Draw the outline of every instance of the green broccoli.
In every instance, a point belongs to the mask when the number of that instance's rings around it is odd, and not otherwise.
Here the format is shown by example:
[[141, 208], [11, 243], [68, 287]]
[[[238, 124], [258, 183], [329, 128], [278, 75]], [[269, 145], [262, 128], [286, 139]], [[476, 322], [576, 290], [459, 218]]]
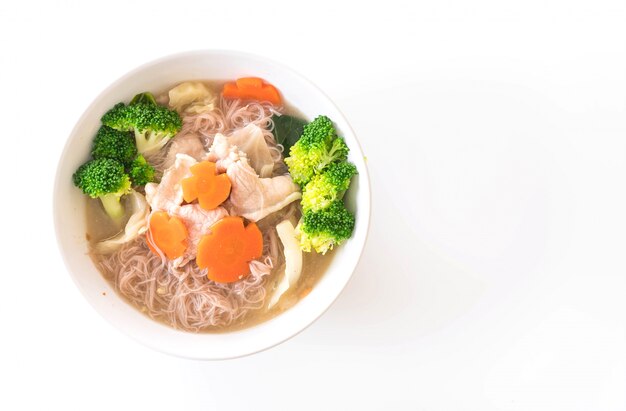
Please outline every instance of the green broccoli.
[[355, 165], [348, 162], [342, 162], [338, 163], [333, 163], [326, 168], [322, 173], [314, 176], [306, 185], [303, 190], [301, 205], [305, 211], [310, 210], [317, 211], [327, 207], [333, 202], [342, 199], [343, 195], [348, 188], [351, 179], [357, 172]]
[[117, 160], [124, 164], [130, 164], [137, 155], [137, 150], [132, 133], [127, 131], [121, 131], [105, 126], [101, 126], [94, 139], [91, 153], [94, 159], [105, 158], [109, 158]]
[[136, 146], [140, 154], [149, 155], [161, 149], [182, 127], [182, 120], [178, 113], [163, 106], [158, 105], [151, 93], [142, 93], [135, 96], [129, 105], [120, 102], [102, 116], [101, 122], [107, 126], [122, 131], [133, 131], [135, 135]]
[[156, 99], [154, 97], [152, 93], [149, 92], [146, 92], [135, 95], [129, 104], [131, 105], [140, 104], [146, 104], [157, 105]]
[[155, 169], [148, 163], [142, 155], [138, 155], [132, 163], [130, 167], [129, 175], [132, 182], [134, 186], [143, 186], [148, 183], [153, 181], [155, 173]]
[[317, 211], [305, 211], [303, 216], [296, 229], [300, 236], [300, 246], [303, 251], [310, 252], [312, 247], [319, 253], [324, 254], [335, 246], [340, 244], [351, 236], [355, 223], [355, 217], [344, 206], [342, 200], [338, 200], [331, 203], [327, 208]]
[[131, 191], [131, 182], [129, 176], [125, 173], [123, 164], [116, 160], [104, 158], [92, 160], [79, 167], [73, 176], [73, 183], [86, 194], [93, 198], [99, 198], [105, 210], [110, 217], [115, 220], [119, 220], [124, 214], [124, 210], [120, 202], [120, 198]]
[[346, 159], [349, 150], [343, 138], [337, 136], [336, 131], [330, 119], [325, 116], [319, 116], [310, 123], [304, 126], [302, 135], [298, 141], [290, 148], [290, 156], [285, 159], [293, 180], [301, 186], [306, 185], [314, 175], [320, 172], [332, 162], [341, 161]]

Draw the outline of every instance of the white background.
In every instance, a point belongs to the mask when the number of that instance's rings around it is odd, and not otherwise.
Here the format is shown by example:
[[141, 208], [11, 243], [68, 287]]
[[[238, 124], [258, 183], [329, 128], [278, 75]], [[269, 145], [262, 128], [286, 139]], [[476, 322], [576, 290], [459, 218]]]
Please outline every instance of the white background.
[[[45, 409], [88, 410], [254, 410], [399, 409], [428, 410], [625, 410], [626, 406], [626, 5], [624, 1], [529, 0], [512, 3], [497, 0], [354, 3], [244, 1], [88, 2], [70, 1], [24, 2], [6, 0], [0, 3], [0, 99], [2, 152], [0, 310], [0, 410]], [[170, 53], [201, 48], [237, 49], [265, 55], [288, 65], [313, 80], [335, 100], [351, 122], [368, 158], [373, 194], [373, 219], [365, 255], [344, 294], [318, 322], [290, 341], [256, 356], [223, 362], [198, 362], [170, 357], [140, 346], [108, 325], [81, 296], [64, 269], [54, 240], [51, 209], [53, 175], [64, 141], [80, 114], [102, 89], [136, 65]]]

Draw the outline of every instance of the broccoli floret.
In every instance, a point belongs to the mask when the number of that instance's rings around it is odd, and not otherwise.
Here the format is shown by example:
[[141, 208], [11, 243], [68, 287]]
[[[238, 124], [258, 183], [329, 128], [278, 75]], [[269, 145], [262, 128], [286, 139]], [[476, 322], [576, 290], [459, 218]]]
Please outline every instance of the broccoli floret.
[[153, 181], [155, 173], [155, 169], [148, 163], [142, 155], [138, 155], [131, 165], [129, 174], [132, 182], [134, 186], [143, 186], [148, 183]]
[[123, 164], [116, 160], [104, 158], [92, 160], [80, 166], [73, 176], [73, 183], [86, 194], [93, 198], [99, 198], [105, 210], [110, 217], [115, 220], [119, 220], [123, 216], [124, 211], [120, 202], [120, 198], [131, 191], [131, 184], [129, 176], [125, 173]]
[[127, 131], [121, 131], [105, 126], [101, 126], [94, 139], [91, 153], [94, 159], [105, 158], [109, 158], [117, 160], [124, 164], [130, 164], [137, 155], [137, 150], [132, 133]]
[[352, 177], [357, 173], [356, 167], [352, 163], [346, 162], [333, 163], [326, 168], [322, 173], [314, 176], [306, 185], [303, 190], [301, 205], [305, 211], [310, 210], [317, 211], [327, 207], [333, 202], [342, 199], [343, 195], [348, 188]]
[[118, 103], [101, 118], [102, 123], [117, 130], [134, 132], [137, 149], [140, 154], [149, 155], [161, 149], [182, 127], [182, 120], [177, 112], [156, 104], [153, 96], [149, 93], [141, 93], [133, 98], [131, 104]]
[[310, 252], [312, 247], [319, 253], [324, 254], [335, 246], [340, 244], [351, 236], [355, 223], [355, 217], [346, 209], [341, 201], [338, 200], [331, 203], [327, 208], [317, 211], [305, 211], [303, 216], [296, 229], [300, 236], [300, 246], [303, 251]]
[[304, 126], [303, 133], [299, 140], [291, 147], [289, 157], [285, 159], [285, 163], [288, 165], [290, 173], [294, 181], [302, 186], [309, 182], [314, 175], [320, 172], [332, 162], [345, 160], [349, 150], [345, 142], [342, 138], [337, 136], [336, 131], [330, 119], [325, 116], [319, 116], [310, 123]]

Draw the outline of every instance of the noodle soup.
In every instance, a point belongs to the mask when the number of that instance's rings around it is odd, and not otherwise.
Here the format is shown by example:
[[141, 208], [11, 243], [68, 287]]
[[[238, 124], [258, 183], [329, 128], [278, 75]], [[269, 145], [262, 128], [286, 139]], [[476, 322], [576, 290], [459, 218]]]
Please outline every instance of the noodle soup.
[[284, 102], [284, 96], [273, 86], [255, 76], [226, 82], [204, 81], [183, 82], [156, 96], [146, 91], [104, 113], [101, 127], [94, 139], [93, 158], [76, 171], [73, 183], [86, 194], [87, 236], [90, 243], [90, 255], [103, 276], [123, 299], [149, 317], [174, 328], [190, 332], [223, 332], [237, 330], [261, 323], [294, 306], [313, 289], [332, 261], [334, 250], [351, 237], [355, 218], [343, 205], [342, 199], [357, 168], [347, 161], [348, 147], [337, 133], [331, 120], [324, 116], [308, 119]]

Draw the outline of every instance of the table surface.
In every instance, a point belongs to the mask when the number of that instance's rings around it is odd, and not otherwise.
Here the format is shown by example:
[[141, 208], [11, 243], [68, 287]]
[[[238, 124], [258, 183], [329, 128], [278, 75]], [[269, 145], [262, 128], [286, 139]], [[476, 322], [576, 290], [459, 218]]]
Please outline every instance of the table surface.
[[[457, 1], [408, 3], [392, 0], [373, 6], [320, 1], [298, 4], [291, 2], [120, 2], [93, 3], [70, 1], [0, 2], [0, 79], [4, 150], [2, 202], [3, 267], [0, 300], [0, 409], [109, 409], [321, 410], [325, 409], [500, 410], [626, 410], [626, 263], [626, 197], [624, 188], [626, 140], [626, 4], [622, 1]], [[89, 102], [112, 81], [139, 64], [172, 52], [206, 48], [237, 49], [265, 55], [287, 64], [313, 80], [335, 100], [353, 126], [367, 155], [373, 195], [371, 230], [364, 255], [345, 293], [319, 321], [295, 338], [268, 351], [242, 359], [219, 362], [199, 362], [170, 357], [140, 346], [107, 324], [84, 300], [66, 273], [56, 247], [50, 210], [54, 170], [66, 136]]]

